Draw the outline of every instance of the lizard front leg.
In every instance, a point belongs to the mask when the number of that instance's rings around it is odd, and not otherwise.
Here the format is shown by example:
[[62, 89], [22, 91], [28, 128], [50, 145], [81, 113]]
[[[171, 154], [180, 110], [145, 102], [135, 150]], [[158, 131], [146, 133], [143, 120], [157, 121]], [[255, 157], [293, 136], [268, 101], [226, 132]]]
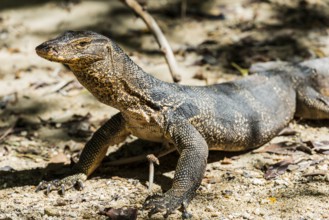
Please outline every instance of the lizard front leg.
[[186, 208], [195, 195], [196, 191], [200, 185], [205, 171], [208, 154], [208, 146], [205, 140], [199, 132], [188, 122], [184, 120], [177, 120], [169, 124], [169, 133], [172, 140], [180, 153], [180, 155], [175, 172], [172, 188], [162, 195], [157, 195], [149, 196], [146, 200], [144, 206], [147, 209], [151, 209], [150, 216], [153, 214], [166, 209], [165, 218], [182, 204], [184, 210], [183, 217], [187, 215]]
[[82, 152], [78, 163], [73, 166], [70, 177], [68, 176], [61, 180], [54, 180], [50, 182], [42, 181], [38, 186], [36, 190], [37, 191], [44, 189], [47, 189], [47, 194], [53, 188], [59, 189], [64, 193], [65, 189], [71, 188], [76, 185], [80, 188], [83, 188], [82, 182], [86, 180], [89, 175], [98, 167], [105, 156], [107, 151], [108, 147], [120, 143], [125, 140], [129, 133], [126, 128], [124, 120], [120, 112], [110, 119], [96, 131], [92, 137], [86, 144]]

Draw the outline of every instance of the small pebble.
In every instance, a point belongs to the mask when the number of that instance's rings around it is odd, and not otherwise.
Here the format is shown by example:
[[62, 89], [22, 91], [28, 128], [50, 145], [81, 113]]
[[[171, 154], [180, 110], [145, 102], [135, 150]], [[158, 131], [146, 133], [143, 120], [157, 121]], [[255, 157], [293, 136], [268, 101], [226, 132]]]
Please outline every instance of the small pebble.
[[61, 214], [59, 210], [54, 209], [51, 207], [47, 207], [44, 209], [44, 213], [49, 216], [59, 217]]
[[139, 180], [133, 179], [128, 179], [128, 181], [130, 184], [137, 185], [139, 182]]
[[73, 212], [71, 212], [68, 214], [70, 216], [68, 217], [77, 218], [77, 213]]
[[19, 134], [22, 136], [26, 136], [27, 135], [27, 131], [23, 131]]
[[80, 204], [72, 204], [71, 207], [73, 209], [78, 209], [80, 206]]
[[88, 213], [84, 213], [82, 217], [84, 219], [94, 219], [95, 217], [92, 213], [86, 212]]
[[242, 214], [243, 219], [251, 219], [251, 215], [248, 213], [246, 212]]
[[247, 178], [251, 178], [252, 176], [249, 172], [243, 171], [242, 175]]
[[213, 212], [215, 213], [211, 213], [211, 217], [217, 217], [221, 216], [221, 213], [219, 212]]
[[231, 195], [232, 197], [233, 191], [229, 190], [228, 190], [222, 190], [222, 195], [226, 198], [230, 197]]
[[251, 182], [253, 185], [264, 185], [265, 184], [265, 180], [259, 179], [252, 179]]
[[211, 205], [210, 205], [206, 207], [205, 210], [207, 212], [213, 212], [217, 210]]
[[56, 200], [56, 204], [54, 205], [60, 206], [64, 206], [68, 203], [63, 199], [60, 198]]
[[324, 164], [320, 165], [317, 165], [317, 167], [319, 170], [328, 171], [329, 170], [328, 165], [329, 164]]
[[327, 173], [325, 179], [328, 183], [329, 181], [329, 173]]
[[288, 170], [291, 171], [297, 170], [299, 167], [299, 165], [291, 164], [288, 166]]
[[290, 184], [288, 182], [282, 179], [277, 179], [274, 181], [276, 185], [283, 185], [287, 186]]

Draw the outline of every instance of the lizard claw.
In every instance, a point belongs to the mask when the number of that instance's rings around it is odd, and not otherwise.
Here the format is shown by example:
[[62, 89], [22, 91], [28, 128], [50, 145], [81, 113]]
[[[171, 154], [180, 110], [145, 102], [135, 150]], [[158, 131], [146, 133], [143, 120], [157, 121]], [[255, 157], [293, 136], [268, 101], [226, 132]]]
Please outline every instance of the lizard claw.
[[84, 188], [83, 181], [86, 180], [87, 176], [85, 174], [81, 173], [70, 176], [69, 176], [61, 180], [57, 179], [47, 182], [49, 181], [41, 181], [37, 187], [35, 191], [35, 192], [39, 192], [40, 191], [45, 190], [45, 194], [48, 195], [53, 189], [57, 189], [61, 195], [65, 195], [65, 190], [70, 188], [74, 187], [79, 190], [81, 190]]
[[57, 184], [58, 180], [56, 180], [58, 179], [54, 180], [50, 182], [45, 181], [41, 181], [38, 185], [35, 191], [36, 192], [38, 192], [42, 190], [46, 189], [46, 194], [50, 194], [49, 193], [51, 190], [52, 186], [57, 186]]
[[182, 214], [183, 219], [184, 218], [189, 218], [192, 216], [186, 211], [187, 203], [182, 195], [182, 197], [177, 197], [173, 195], [173, 191], [168, 190], [168, 192], [162, 195], [158, 194], [155, 194], [147, 197], [144, 203], [143, 208], [144, 209], [150, 209], [148, 216], [149, 218], [154, 214], [165, 211], [164, 218], [166, 218], [175, 210], [181, 205], [182, 205], [184, 210]]
[[80, 191], [84, 189], [84, 185], [82, 181], [79, 179], [78, 179], [76, 183], [76, 188]]
[[61, 194], [64, 195], [65, 195], [65, 188], [64, 184], [61, 184]]
[[148, 217], [151, 218], [152, 216], [153, 215], [159, 212], [166, 211], [164, 218], [167, 218], [169, 215], [169, 203], [166, 201], [165, 196], [166, 195], [155, 194], [154, 195], [148, 196], [145, 201], [143, 207], [143, 209], [150, 209], [149, 214], [148, 212]]

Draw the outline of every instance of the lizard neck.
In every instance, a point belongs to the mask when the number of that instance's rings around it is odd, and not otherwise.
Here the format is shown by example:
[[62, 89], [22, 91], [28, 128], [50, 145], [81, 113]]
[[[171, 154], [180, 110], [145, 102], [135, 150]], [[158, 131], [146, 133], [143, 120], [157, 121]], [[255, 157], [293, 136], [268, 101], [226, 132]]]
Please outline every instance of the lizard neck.
[[141, 104], [152, 109], [157, 108], [158, 104], [151, 98], [152, 90], [159, 87], [163, 82], [146, 73], [136, 64], [117, 46], [110, 52], [107, 59], [102, 60], [89, 64], [84, 64], [70, 65], [71, 70], [73, 71], [79, 82], [91, 92], [98, 100], [123, 112], [124, 112], [130, 109], [139, 109]]

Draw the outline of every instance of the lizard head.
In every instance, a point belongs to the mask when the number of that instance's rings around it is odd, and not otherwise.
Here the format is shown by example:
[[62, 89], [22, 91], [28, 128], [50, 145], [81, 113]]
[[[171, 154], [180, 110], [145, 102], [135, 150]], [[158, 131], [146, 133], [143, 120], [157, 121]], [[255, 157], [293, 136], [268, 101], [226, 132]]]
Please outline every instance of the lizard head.
[[105, 60], [108, 53], [107, 46], [109, 42], [109, 39], [101, 35], [94, 32], [88, 31], [66, 31], [61, 35], [51, 40], [47, 41], [36, 47], [36, 52], [39, 56], [51, 61], [57, 62], [69, 65], [82, 64], [88, 64], [96, 62], [100, 60]]

